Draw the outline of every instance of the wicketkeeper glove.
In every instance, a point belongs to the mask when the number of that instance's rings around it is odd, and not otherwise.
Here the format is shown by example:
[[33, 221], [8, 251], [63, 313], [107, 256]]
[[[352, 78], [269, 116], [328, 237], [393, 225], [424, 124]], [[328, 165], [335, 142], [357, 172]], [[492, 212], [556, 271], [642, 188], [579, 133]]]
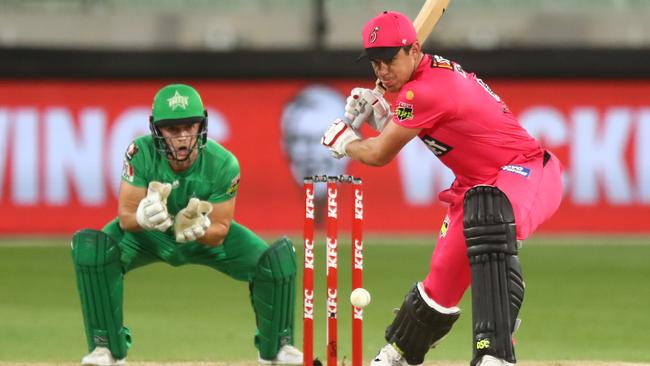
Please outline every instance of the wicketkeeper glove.
[[325, 133], [321, 140], [321, 144], [329, 148], [334, 158], [340, 159], [347, 155], [345, 148], [352, 141], [360, 140], [361, 138], [359, 134], [341, 119], [337, 118]]
[[171, 184], [153, 181], [149, 183], [146, 197], [141, 200], [136, 211], [136, 220], [140, 227], [146, 230], [158, 230], [164, 232], [172, 225], [172, 219], [167, 210], [166, 203], [172, 188]]
[[196, 198], [191, 198], [186, 208], [183, 209], [176, 215], [174, 225], [174, 230], [176, 237], [176, 241], [180, 243], [184, 243], [195, 240], [200, 237], [204, 236], [209, 227], [211, 222], [208, 216], [212, 211], [213, 208], [211, 203], [206, 201], [202, 201]]
[[353, 88], [350, 95], [346, 100], [345, 112], [344, 115], [348, 123], [357, 131], [365, 121], [376, 131], [381, 132], [385, 126], [392, 117], [392, 112], [389, 104], [385, 99], [382, 93], [366, 88]]

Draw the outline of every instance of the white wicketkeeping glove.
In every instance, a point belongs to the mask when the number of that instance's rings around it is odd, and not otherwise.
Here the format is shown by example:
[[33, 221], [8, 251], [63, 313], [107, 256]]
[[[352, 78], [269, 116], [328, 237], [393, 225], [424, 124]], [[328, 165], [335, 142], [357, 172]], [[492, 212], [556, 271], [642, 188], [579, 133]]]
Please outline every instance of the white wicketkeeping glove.
[[392, 117], [392, 112], [389, 104], [385, 99], [382, 93], [366, 88], [354, 88], [346, 101], [345, 111], [344, 115], [348, 123], [357, 131], [365, 121], [376, 131], [381, 132], [385, 126]]
[[334, 158], [340, 159], [346, 155], [345, 147], [352, 141], [360, 140], [361, 138], [359, 134], [341, 119], [337, 118], [325, 133], [321, 140], [321, 144], [322, 144], [329, 148]]
[[211, 223], [208, 217], [212, 210], [212, 204], [206, 201], [202, 201], [196, 198], [191, 198], [186, 208], [183, 209], [176, 215], [174, 225], [174, 230], [176, 237], [176, 241], [180, 243], [184, 243], [195, 240], [205, 235]]
[[140, 227], [146, 230], [158, 230], [164, 232], [172, 225], [172, 219], [167, 210], [166, 203], [172, 188], [171, 184], [153, 181], [149, 183], [146, 197], [141, 200], [136, 211], [136, 220]]

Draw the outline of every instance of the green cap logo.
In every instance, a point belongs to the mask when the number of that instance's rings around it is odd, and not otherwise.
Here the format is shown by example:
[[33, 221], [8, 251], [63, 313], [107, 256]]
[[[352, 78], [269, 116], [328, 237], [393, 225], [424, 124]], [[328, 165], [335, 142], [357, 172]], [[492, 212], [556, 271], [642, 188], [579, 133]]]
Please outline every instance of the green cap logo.
[[172, 110], [172, 111], [179, 107], [183, 109], [186, 109], [188, 105], [188, 101], [189, 97], [180, 95], [178, 91], [177, 89], [173, 97], [167, 99], [169, 106]]
[[152, 105], [152, 110], [153, 124], [160, 125], [161, 121], [163, 125], [171, 125], [190, 121], [193, 119], [201, 119], [205, 117], [203, 104], [200, 96], [196, 90], [189, 85], [179, 84], [171, 84], [160, 89], [155, 96]]

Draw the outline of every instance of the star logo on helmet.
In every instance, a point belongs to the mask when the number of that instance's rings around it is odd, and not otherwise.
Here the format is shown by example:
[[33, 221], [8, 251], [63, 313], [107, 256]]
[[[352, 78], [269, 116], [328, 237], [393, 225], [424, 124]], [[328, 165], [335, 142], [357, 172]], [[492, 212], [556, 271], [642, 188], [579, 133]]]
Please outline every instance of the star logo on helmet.
[[173, 97], [167, 99], [169, 106], [172, 110], [173, 111], [177, 108], [179, 107], [183, 109], [186, 109], [188, 105], [188, 101], [189, 97], [180, 95], [178, 91], [176, 89], [174, 96], [171, 96]]

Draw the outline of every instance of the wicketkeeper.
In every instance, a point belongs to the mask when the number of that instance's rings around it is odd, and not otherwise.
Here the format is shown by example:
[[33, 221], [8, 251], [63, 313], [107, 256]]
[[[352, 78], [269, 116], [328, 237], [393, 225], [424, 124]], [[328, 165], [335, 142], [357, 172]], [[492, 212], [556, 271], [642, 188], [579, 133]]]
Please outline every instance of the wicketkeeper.
[[162, 87], [154, 97], [149, 126], [152, 134], [137, 138], [127, 149], [124, 159], [118, 202], [118, 216], [101, 230], [83, 229], [74, 234], [72, 241], [72, 254], [80, 298], [89, 353], [81, 361], [82, 365], [123, 365], [132, 340], [129, 331], [123, 324], [123, 291], [124, 275], [130, 270], [155, 262], [163, 261], [171, 265], [200, 264], [209, 266], [237, 280], [248, 282], [257, 325], [254, 343], [258, 350], [260, 364], [302, 364], [302, 353], [293, 346], [296, 260], [294, 247], [287, 237], [269, 245], [250, 230], [234, 221], [235, 199], [240, 182], [240, 171], [237, 159], [233, 154], [207, 136], [207, 115], [198, 92], [188, 85], [175, 84]]
[[[472, 366], [506, 366], [516, 363], [512, 335], [519, 323], [517, 317], [524, 298], [524, 283], [518, 255], [520, 241], [528, 236], [557, 210], [562, 196], [561, 163], [526, 132], [502, 100], [483, 81], [454, 62], [439, 56], [422, 53], [413, 25], [405, 15], [397, 12], [384, 12], [371, 19], [363, 29], [364, 56], [369, 58], [376, 76], [387, 91], [398, 94], [392, 107], [380, 92], [364, 88], [353, 89], [345, 107], [346, 121], [338, 118], [326, 132], [321, 142], [338, 158], [346, 156], [369, 165], [381, 166], [392, 160], [406, 143], [415, 138], [419, 139], [457, 176], [452, 186], [439, 194], [439, 199], [450, 205], [431, 259], [428, 275], [410, 289], [385, 336], [387, 343], [372, 362], [371, 366], [400, 366], [421, 364], [427, 352], [448, 333], [461, 313], [458, 304], [470, 283], [472, 288], [473, 348]], [[380, 133], [375, 137], [363, 139], [357, 129], [365, 122]]]

